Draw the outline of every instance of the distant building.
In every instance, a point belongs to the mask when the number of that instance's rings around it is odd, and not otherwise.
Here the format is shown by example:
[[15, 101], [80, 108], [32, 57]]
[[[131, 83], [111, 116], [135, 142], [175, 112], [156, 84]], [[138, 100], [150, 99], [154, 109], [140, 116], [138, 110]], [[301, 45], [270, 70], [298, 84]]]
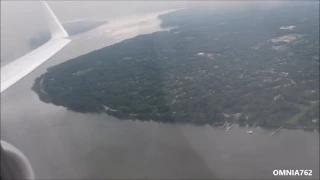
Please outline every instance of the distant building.
[[235, 114], [234, 115], [234, 119], [237, 120], [240, 118], [241, 114], [242, 113], [237, 113]]
[[274, 97], [274, 101], [275, 101], [280, 98], [281, 98], [281, 95], [278, 95]]
[[287, 30], [292, 30], [297, 26], [283, 26], [278, 29]]

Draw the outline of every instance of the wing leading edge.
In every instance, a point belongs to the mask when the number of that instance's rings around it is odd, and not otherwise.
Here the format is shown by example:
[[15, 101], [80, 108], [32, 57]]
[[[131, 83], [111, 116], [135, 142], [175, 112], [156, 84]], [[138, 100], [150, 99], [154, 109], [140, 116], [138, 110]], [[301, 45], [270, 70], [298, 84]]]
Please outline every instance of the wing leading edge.
[[8, 64], [1, 68], [1, 93], [27, 75], [43, 63], [51, 57], [68, 44], [71, 40], [63, 38], [53, 38], [55, 39], [51, 39], [46, 43], [40, 47], [29, 53]]
[[[68, 34], [63, 27], [46, 2], [43, 2], [49, 13], [46, 13], [49, 15], [48, 19], [50, 24], [51, 34], [51, 39], [43, 45], [23, 56], [8, 64], [1, 68], [1, 93], [23, 78], [51, 57], [68, 44], [71, 40], [67, 38]], [[16, 148], [5, 142], [1, 140], [0, 143], [0, 149], [2, 154], [1, 159], [1, 179], [3, 178], [34, 179], [34, 173], [32, 168], [28, 160], [23, 153]]]
[[31, 72], [51, 57], [68, 44], [71, 40], [66, 38], [69, 36], [63, 27], [58, 19], [54, 14], [47, 3], [44, 0], [43, 3], [47, 10], [48, 10], [47, 15], [51, 31], [51, 38], [48, 42], [34, 50], [23, 56], [8, 64], [1, 68], [1, 93], [20, 80]]

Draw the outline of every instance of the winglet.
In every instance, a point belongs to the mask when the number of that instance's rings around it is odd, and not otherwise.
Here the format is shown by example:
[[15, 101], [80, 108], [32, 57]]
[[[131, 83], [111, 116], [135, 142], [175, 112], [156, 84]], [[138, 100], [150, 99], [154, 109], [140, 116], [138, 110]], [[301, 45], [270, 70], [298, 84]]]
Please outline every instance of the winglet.
[[55, 15], [51, 9], [46, 1], [42, 1], [44, 5], [48, 11], [47, 10], [48, 15], [47, 16], [50, 28], [52, 36], [52, 38], [59, 37], [69, 37], [68, 33], [66, 31], [62, 25], [59, 20]]

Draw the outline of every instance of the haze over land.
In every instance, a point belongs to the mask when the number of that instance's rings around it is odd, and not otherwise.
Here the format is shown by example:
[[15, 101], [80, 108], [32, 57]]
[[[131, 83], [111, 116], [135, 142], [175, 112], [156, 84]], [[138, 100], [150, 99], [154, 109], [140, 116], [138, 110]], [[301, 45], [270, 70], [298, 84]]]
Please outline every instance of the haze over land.
[[287, 5], [268, 9], [262, 8], [253, 4], [235, 9], [217, 9], [213, 12], [211, 8], [189, 8], [158, 16], [163, 22], [162, 27], [178, 27], [167, 32], [159, 32], [147, 35], [142, 35], [73, 59], [49, 69], [47, 73], [37, 79], [34, 87], [42, 100], [66, 107], [72, 110], [82, 112], [105, 112], [120, 118], [161, 121], [162, 122], [186, 122], [198, 124], [208, 124], [222, 123], [226, 121], [241, 123], [256, 123], [261, 125], [317, 128], [319, 124], [319, 20], [319, 8], [311, 4], [289, 3]]
[[[40, 100], [38, 94], [31, 90], [36, 78], [46, 73], [48, 68], [104, 47], [123, 41], [133, 43], [140, 38], [130, 39], [143, 33], [147, 37], [154, 37], [160, 35], [167, 35], [184, 40], [183, 34], [176, 33], [177, 28], [171, 32], [153, 32], [165, 30], [159, 27], [162, 21], [155, 19], [153, 15], [140, 14], [133, 16], [114, 19], [103, 15], [101, 10], [101, 16], [95, 20], [109, 20], [108, 24], [74, 37], [72, 43], [10, 89], [1, 95], [1, 139], [16, 146], [29, 158], [38, 179], [162, 179], [279, 179], [271, 174], [274, 169], [313, 169], [313, 177], [294, 177], [298, 179], [319, 179], [319, 129], [305, 129], [291, 130], [283, 128], [274, 135], [270, 136], [279, 126], [272, 128], [257, 126], [252, 129], [253, 134], [246, 133], [252, 126], [235, 125], [229, 132], [224, 129], [209, 125], [196, 126], [190, 123], [176, 124], [157, 121], [122, 120], [106, 113], [79, 113], [51, 103], [45, 103]], [[287, 48], [299, 40], [308, 38], [293, 33], [299, 30], [299, 25], [292, 23], [282, 23], [273, 28], [287, 34], [278, 34], [269, 38], [267, 44], [262, 40], [250, 48], [250, 52], [266, 50], [274, 53], [292, 51]], [[201, 62], [218, 62], [213, 50], [204, 51], [199, 49], [191, 57]], [[90, 18], [78, 12], [70, 18], [63, 17], [58, 8], [72, 8], [62, 4], [73, 2], [59, 1], [61, 5], [53, 7], [58, 17], [65, 21]], [[18, 33], [14, 36], [20, 43], [12, 42], [15, 46], [28, 45], [28, 35], [23, 42]], [[253, 72], [252, 76], [258, 81], [266, 72]], [[291, 74], [281, 74], [274, 69], [274, 75], [283, 78], [290, 78]], [[267, 6], [259, 1], [258, 5], [264, 9], [271, 9], [279, 6], [271, 5]], [[276, 94], [269, 96], [270, 100], [277, 99], [273, 102], [281, 101], [282, 97]], [[284, 62], [273, 62], [283, 68], [289, 65]], [[232, 120], [240, 114], [225, 113]], [[294, 88], [294, 83], [289, 79], [281, 85], [289, 84]], [[258, 27], [265, 30], [266, 25], [261, 23]], [[183, 81], [192, 81], [189, 74]], [[273, 42], [279, 40], [287, 40], [292, 42]], [[196, 41], [189, 38], [182, 42]], [[165, 76], [159, 76], [157, 80], [163, 80]], [[261, 79], [260, 84], [269, 83]], [[121, 67], [126, 64], [122, 63], [116, 66]], [[1, 26], [2, 30], [10, 26]], [[72, 72], [82, 77], [81, 73]], [[146, 49], [157, 49], [152, 46]], [[172, 104], [173, 98], [167, 101]], [[223, 38], [233, 35], [226, 34]], [[291, 32], [291, 26], [296, 26]], [[155, 40], [154, 38], [140, 40]], [[159, 41], [153, 41], [156, 46]], [[130, 74], [134, 71], [128, 68]], [[203, 73], [196, 71], [195, 75]], [[12, 28], [12, 32], [19, 31]], [[317, 12], [314, 18], [319, 17]], [[291, 79], [299, 85], [298, 81]], [[40, 30], [30, 34], [36, 34]], [[197, 85], [193, 81], [191, 85]], [[235, 3], [231, 2], [229, 7]], [[235, 77], [233, 73], [229, 76]], [[125, 61], [129, 60], [128, 56]]]
[[[145, 1], [105, 1], [107, 2], [99, 1], [49, 1], [49, 4], [61, 22], [79, 19], [102, 20], [112, 21], [113, 20], [126, 17], [127, 18], [133, 15], [139, 15], [147, 13], [173, 9], [180, 8], [200, 6], [204, 6], [216, 8], [245, 6], [244, 5], [253, 2], [230, 2], [216, 1], [212, 2], [174, 1], [153, 1], [149, 2]], [[29, 42], [30, 37], [37, 35], [38, 33], [48, 29], [48, 24], [44, 16], [44, 9], [42, 3], [39, 1], [1, 1], [1, 64], [8, 62], [21, 56], [30, 51]], [[271, 7], [283, 3], [281, 2], [260, 2], [258, 6]]]

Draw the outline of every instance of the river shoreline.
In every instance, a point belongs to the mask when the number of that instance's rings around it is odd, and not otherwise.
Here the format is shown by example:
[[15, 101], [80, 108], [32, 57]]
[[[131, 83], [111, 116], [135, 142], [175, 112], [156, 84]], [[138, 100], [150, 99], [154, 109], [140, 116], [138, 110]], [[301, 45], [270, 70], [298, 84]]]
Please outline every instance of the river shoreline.
[[[39, 95], [30, 89], [35, 79], [45, 73], [47, 68], [104, 46], [109, 41], [106, 37], [100, 44], [94, 38], [104, 36], [92, 36], [100, 31], [89, 34], [93, 38], [90, 42], [84, 41], [87, 36], [78, 39], [63, 51], [13, 87], [10, 91], [6, 91], [2, 99], [2, 139], [20, 148], [31, 162], [38, 179], [78, 179], [82, 178], [95, 179], [141, 179], [145, 178], [154, 179], [212, 179], [216, 177], [223, 179], [275, 179], [280, 178], [272, 175], [273, 169], [313, 169], [312, 179], [319, 179], [319, 132], [298, 130], [289, 130], [283, 129], [274, 136], [269, 136], [271, 132], [280, 127], [275, 125], [273, 130], [263, 126], [253, 128], [253, 134], [246, 133], [254, 122], [235, 126], [227, 132], [223, 129], [219, 128], [220, 124], [200, 125], [188, 123], [163, 123], [158, 121], [126, 119], [121, 120], [109, 115], [105, 111], [90, 113], [76, 113], [63, 107], [39, 101]], [[309, 179], [302, 176], [298, 179]]]
[[[215, 127], [220, 128], [226, 123], [224, 122], [218, 122], [214, 123], [206, 122], [201, 122], [197, 123], [193, 122], [177, 122], [165, 120], [153, 120], [149, 118], [143, 119], [134, 118], [134, 116], [130, 115], [131, 114], [127, 115], [120, 116], [116, 115], [116, 111], [112, 109], [112, 110], [107, 109], [106, 110], [105, 105], [104, 110], [97, 112], [79, 112], [82, 113], [87, 113], [100, 114], [105, 113], [111, 116], [113, 116], [117, 118], [122, 120], [143, 121], [150, 121], [167, 124], [189, 124], [197, 126], [202, 126], [209, 125]], [[276, 129], [280, 127], [281, 126], [283, 126], [283, 129], [296, 130], [301, 129], [307, 131], [313, 131], [318, 129], [319, 131], [319, 127], [310, 127], [296, 126], [284, 124], [274, 125], [268, 125], [256, 123], [246, 123], [228, 122], [227, 120], [227, 123], [234, 123], [240, 126], [240, 127], [247, 126], [251, 127], [255, 124], [259, 127], [267, 129]], [[40, 77], [40, 78], [36, 80], [34, 85], [32, 89], [39, 95], [40, 100], [46, 103], [52, 103], [49, 98], [47, 93], [42, 93], [45, 92], [42, 85], [43, 77]], [[71, 111], [77, 112], [67, 107], [66, 108]]]

